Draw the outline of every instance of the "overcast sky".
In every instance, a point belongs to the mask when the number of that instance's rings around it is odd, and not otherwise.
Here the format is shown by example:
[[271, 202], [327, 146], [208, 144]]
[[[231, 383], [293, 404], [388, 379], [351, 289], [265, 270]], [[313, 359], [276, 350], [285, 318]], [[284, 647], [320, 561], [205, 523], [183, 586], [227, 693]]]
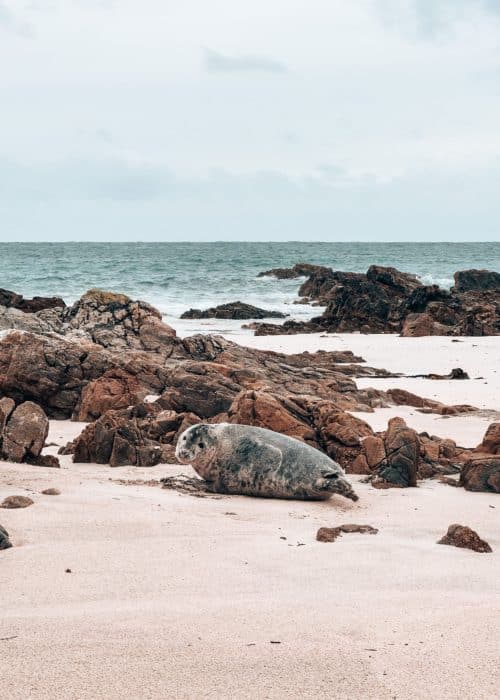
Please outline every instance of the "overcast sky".
[[500, 240], [500, 0], [0, 0], [0, 240]]

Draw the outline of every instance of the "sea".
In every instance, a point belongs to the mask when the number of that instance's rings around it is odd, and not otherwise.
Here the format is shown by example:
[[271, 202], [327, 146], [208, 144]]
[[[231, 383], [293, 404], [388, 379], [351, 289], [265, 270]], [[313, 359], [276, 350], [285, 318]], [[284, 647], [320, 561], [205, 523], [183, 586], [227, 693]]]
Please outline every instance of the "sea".
[[300, 261], [329, 266], [336, 270], [365, 272], [371, 264], [393, 266], [403, 271], [414, 273], [426, 284], [434, 283], [446, 288], [452, 285], [454, 271], [472, 268], [484, 268], [500, 272], [500, 242], [421, 243], [311, 242], [120, 242], [0, 243], [0, 287], [21, 293], [25, 296], [61, 296], [69, 305], [91, 287], [124, 293], [135, 299], [145, 300], [159, 309], [167, 322], [182, 335], [197, 332], [240, 333], [242, 322], [211, 320], [186, 321], [179, 318], [189, 308], [203, 309], [222, 303], [240, 300], [263, 308], [282, 311], [297, 319], [305, 319], [322, 312], [316, 307], [294, 304], [302, 279], [278, 280], [272, 277], [258, 277], [258, 272], [277, 267], [289, 267]]

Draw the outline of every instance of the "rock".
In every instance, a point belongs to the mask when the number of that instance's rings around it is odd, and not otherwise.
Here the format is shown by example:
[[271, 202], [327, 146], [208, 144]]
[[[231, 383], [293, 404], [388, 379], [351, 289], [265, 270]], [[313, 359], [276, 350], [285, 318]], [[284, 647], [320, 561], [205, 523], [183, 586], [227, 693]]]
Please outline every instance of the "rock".
[[92, 421], [104, 414], [107, 410], [125, 408], [139, 403], [147, 396], [147, 389], [141, 385], [137, 377], [120, 368], [115, 368], [106, 371], [102, 376], [88, 383], [82, 390], [80, 403], [76, 415], [76, 421]]
[[35, 313], [46, 309], [65, 308], [66, 305], [62, 298], [56, 297], [40, 297], [36, 296], [31, 299], [26, 299], [21, 295], [4, 289], [0, 289], [0, 306], [17, 309], [25, 313]]
[[59, 489], [51, 487], [46, 489], [41, 492], [44, 495], [49, 495], [54, 496], [61, 495], [61, 491]]
[[320, 542], [333, 542], [343, 533], [378, 534], [378, 529], [368, 525], [346, 524], [331, 528], [325, 527], [319, 528], [316, 535], [316, 540]]
[[453, 331], [453, 327], [449, 326], [445, 326], [435, 321], [429, 313], [410, 313], [405, 319], [402, 325], [401, 336], [406, 337], [441, 336], [450, 335]]
[[363, 437], [362, 444], [362, 449], [370, 472], [378, 468], [386, 459], [386, 454], [384, 442], [381, 437], [371, 436]]
[[9, 538], [9, 534], [5, 528], [3, 528], [0, 524], [0, 550], [4, 550], [12, 547], [12, 543], [11, 543]]
[[415, 487], [416, 483], [420, 452], [420, 445], [417, 433], [408, 427], [402, 418], [392, 418], [389, 423], [384, 439], [386, 458], [377, 471], [378, 476], [387, 484], [403, 487]]
[[[306, 423], [293, 415], [294, 407], [289, 399], [285, 405], [275, 396], [267, 392], [247, 391], [239, 394], [229, 408], [227, 415], [227, 422], [255, 426], [269, 429], [316, 445], [315, 437], [315, 431]], [[300, 408], [296, 407], [296, 413], [300, 412]]]
[[29, 461], [30, 463], [40, 467], [55, 468], [60, 468], [60, 464], [59, 460], [56, 456], [52, 455], [41, 455], [37, 458]]
[[308, 263], [298, 263], [291, 268], [275, 268], [261, 272], [257, 275], [258, 277], [269, 276], [273, 276], [279, 279], [292, 279], [304, 276], [308, 276], [314, 273], [317, 273], [321, 271], [327, 271], [330, 269], [325, 267]]
[[125, 295], [94, 289], [90, 289], [64, 314], [65, 332], [68, 336], [84, 335], [93, 342], [106, 348], [116, 350], [145, 350], [170, 355], [174, 347], [180, 344], [173, 328], [163, 323], [161, 313], [146, 302], [132, 300]]
[[476, 449], [476, 451], [482, 452], [493, 455], [500, 455], [500, 421], [490, 424], [480, 444]]
[[42, 310], [35, 313], [27, 313], [15, 308], [6, 308], [0, 305], [0, 331], [5, 330], [19, 330], [27, 332], [43, 334], [49, 334], [54, 332], [61, 333], [64, 309], [59, 307], [55, 308]]
[[4, 428], [10, 416], [15, 408], [15, 403], [12, 399], [7, 397], [0, 398], [0, 442], [3, 432]]
[[28, 497], [20, 495], [15, 495], [6, 497], [0, 505], [1, 508], [10, 509], [26, 508], [34, 503], [32, 499]]
[[200, 420], [196, 415], [190, 424], [185, 415], [172, 413], [166, 417], [157, 404], [141, 404], [135, 407], [119, 410], [110, 410], [94, 422], [89, 424], [65, 451], [73, 453], [73, 462], [95, 462], [101, 464], [109, 464], [114, 467], [127, 465], [138, 466], [154, 466], [162, 461], [163, 441], [171, 443], [179, 431]]
[[469, 270], [461, 271], [454, 273], [455, 291], [462, 292], [477, 290], [500, 290], [500, 273], [483, 269], [471, 269]]
[[448, 527], [447, 534], [436, 543], [445, 545], [449, 545], [461, 548], [466, 548], [481, 553], [489, 553], [493, 551], [490, 546], [486, 541], [482, 540], [476, 532], [467, 526], [463, 526], [458, 524], [453, 524]]
[[305, 322], [286, 321], [280, 331], [275, 324], [260, 324], [255, 330], [259, 335], [303, 333], [322, 331], [333, 332], [400, 333], [408, 338], [429, 335], [455, 336], [460, 335], [500, 335], [500, 305], [498, 280], [500, 274], [486, 271], [467, 271], [456, 274], [456, 286], [450, 291], [441, 289], [436, 285], [422, 285], [415, 275], [400, 272], [394, 268], [371, 265], [366, 274], [338, 271], [318, 266], [307, 272], [309, 277], [299, 288], [299, 295], [303, 300], [327, 306], [322, 315]]
[[2, 458], [9, 461], [18, 462], [38, 460], [49, 431], [49, 421], [43, 410], [35, 403], [28, 401], [21, 404], [12, 412], [3, 430], [1, 450]]
[[206, 319], [210, 318], [223, 319], [234, 319], [238, 320], [272, 318], [286, 318], [286, 314], [276, 311], [265, 310], [237, 300], [236, 302], [228, 303], [202, 311], [198, 309], [191, 309], [183, 313], [181, 319]]
[[486, 456], [469, 459], [463, 466], [460, 473], [459, 485], [464, 487], [467, 491], [480, 491], [500, 493], [500, 457], [492, 456]]

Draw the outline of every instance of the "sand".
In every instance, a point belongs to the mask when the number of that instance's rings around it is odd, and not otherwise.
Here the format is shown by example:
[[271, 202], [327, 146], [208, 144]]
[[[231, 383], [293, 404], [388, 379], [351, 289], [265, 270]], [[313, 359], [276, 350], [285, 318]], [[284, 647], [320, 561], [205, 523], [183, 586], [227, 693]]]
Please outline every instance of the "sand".
[[[500, 610], [500, 500], [495, 494], [474, 494], [433, 481], [424, 481], [417, 489], [378, 491], [353, 476], [360, 498], [358, 504], [336, 497], [325, 503], [304, 503], [224, 496], [198, 498], [150, 486], [119, 481], [152, 480], [182, 472], [192, 474], [190, 467], [121, 468], [93, 465], [74, 465], [64, 456], [61, 471], [1, 463], [0, 498], [14, 494], [30, 495], [36, 503], [25, 510], [0, 510], [0, 523], [9, 530], [15, 547], [0, 554], [0, 697], [10, 699], [227, 698], [352, 698], [357, 699], [500, 698], [498, 655]], [[456, 354], [447, 362], [444, 357], [422, 358], [422, 349], [450, 343], [448, 339], [425, 339], [430, 345], [411, 340], [406, 346], [406, 364], [415, 364], [414, 371], [446, 371], [458, 365], [474, 374], [479, 368], [489, 383], [496, 380], [499, 344], [476, 338], [451, 346]], [[369, 364], [395, 369], [400, 360], [376, 357], [399, 344], [392, 336], [331, 339], [294, 335], [285, 339], [251, 339], [252, 343], [284, 344], [289, 349], [348, 347], [364, 355]], [[493, 554], [481, 554], [435, 544], [453, 521], [471, 526], [492, 545]], [[456, 392], [456, 402], [477, 403], [483, 396], [483, 408], [498, 409], [498, 392], [486, 395], [478, 379], [466, 383], [426, 382], [430, 392]], [[351, 522], [369, 524], [380, 529], [378, 535], [346, 534], [333, 544], [315, 542], [317, 528]], [[62, 444], [79, 432], [82, 425], [53, 421], [49, 440]], [[51, 486], [61, 489], [61, 496], [44, 496], [39, 492]], [[454, 433], [456, 418], [439, 423]], [[479, 345], [476, 365], [470, 340]], [[379, 412], [362, 416], [378, 420]]]

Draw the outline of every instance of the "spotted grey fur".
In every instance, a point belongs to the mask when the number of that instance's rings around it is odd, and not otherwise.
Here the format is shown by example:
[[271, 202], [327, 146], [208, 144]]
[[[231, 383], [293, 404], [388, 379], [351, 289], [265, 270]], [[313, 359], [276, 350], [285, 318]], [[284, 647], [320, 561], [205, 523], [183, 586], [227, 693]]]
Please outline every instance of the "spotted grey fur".
[[200, 476], [211, 485], [212, 490], [218, 493], [289, 499], [316, 500], [326, 500], [333, 494], [339, 494], [354, 501], [358, 500], [340, 465], [321, 452], [297, 439], [259, 427], [223, 423], [219, 424], [197, 424], [187, 429], [179, 438], [176, 450], [176, 457], [182, 463], [191, 464]]

